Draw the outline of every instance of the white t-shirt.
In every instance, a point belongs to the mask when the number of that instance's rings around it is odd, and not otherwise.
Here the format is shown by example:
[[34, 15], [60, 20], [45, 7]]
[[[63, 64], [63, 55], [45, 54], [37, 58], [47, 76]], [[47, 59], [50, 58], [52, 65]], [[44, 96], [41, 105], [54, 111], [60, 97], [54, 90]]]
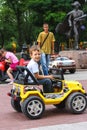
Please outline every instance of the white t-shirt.
[[[39, 73], [39, 66], [37, 62], [36, 62], [32, 59], [31, 59], [28, 64], [27, 67], [34, 76], [35, 73]], [[29, 82], [33, 82], [32, 78], [31, 79], [30, 75], [28, 79], [31, 81]]]

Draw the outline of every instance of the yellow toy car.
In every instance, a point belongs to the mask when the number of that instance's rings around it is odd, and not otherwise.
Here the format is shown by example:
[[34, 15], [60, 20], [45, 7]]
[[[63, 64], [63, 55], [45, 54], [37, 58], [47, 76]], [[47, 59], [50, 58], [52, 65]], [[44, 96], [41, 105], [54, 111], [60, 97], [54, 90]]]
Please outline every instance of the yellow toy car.
[[[86, 92], [82, 86], [78, 81], [70, 81], [64, 80], [64, 76], [63, 75], [62, 70], [54, 69], [52, 69], [50, 73], [53, 73], [55, 79], [52, 82], [54, 90], [54, 92], [52, 93], [44, 93], [42, 89], [42, 87], [38, 82], [38, 81], [27, 68], [28, 67], [24, 67], [18, 66], [17, 68], [18, 72], [15, 78], [15, 80], [11, 92], [7, 94], [10, 96], [11, 96], [11, 104], [14, 109], [19, 112], [23, 112], [24, 115], [31, 119], [36, 119], [41, 118], [45, 110], [45, 105], [53, 104], [55, 107], [60, 108], [64, 108], [68, 111], [72, 113], [79, 114], [84, 112], [87, 106]], [[28, 79], [28, 75], [29, 77], [30, 75], [34, 82], [30, 83]], [[25, 75], [24, 71], [25, 72], [26, 70], [27, 74]]]

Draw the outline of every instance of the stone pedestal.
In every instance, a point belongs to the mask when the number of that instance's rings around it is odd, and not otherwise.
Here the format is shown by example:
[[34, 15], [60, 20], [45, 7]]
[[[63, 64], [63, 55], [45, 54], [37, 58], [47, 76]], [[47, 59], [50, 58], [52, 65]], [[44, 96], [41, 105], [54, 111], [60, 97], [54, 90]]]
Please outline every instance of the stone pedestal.
[[78, 68], [86, 69], [87, 67], [87, 50], [69, 50], [67, 51], [60, 51], [59, 54], [61, 56], [66, 56], [70, 58], [75, 60], [76, 62], [76, 68], [80, 69]]

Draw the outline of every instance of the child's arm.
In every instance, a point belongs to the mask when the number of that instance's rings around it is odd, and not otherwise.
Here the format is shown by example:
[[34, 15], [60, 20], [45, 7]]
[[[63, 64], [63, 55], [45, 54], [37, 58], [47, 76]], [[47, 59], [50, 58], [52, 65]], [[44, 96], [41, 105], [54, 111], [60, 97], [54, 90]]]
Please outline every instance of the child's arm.
[[34, 76], [38, 79], [46, 79], [44, 78], [54, 79], [52, 75], [39, 75], [39, 73], [35, 73]]
[[5, 59], [5, 62], [10, 63], [12, 63], [11, 59]]

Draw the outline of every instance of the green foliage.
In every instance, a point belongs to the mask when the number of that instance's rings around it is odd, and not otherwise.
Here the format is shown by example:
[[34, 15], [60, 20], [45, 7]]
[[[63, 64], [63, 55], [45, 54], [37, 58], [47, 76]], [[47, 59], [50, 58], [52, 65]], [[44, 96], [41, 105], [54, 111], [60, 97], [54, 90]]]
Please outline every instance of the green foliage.
[[4, 48], [9, 51], [12, 51], [12, 44], [10, 43], [8, 43], [4, 45]]
[[[4, 48], [9, 51], [13, 51], [12, 44], [13, 43], [8, 43], [4, 45]], [[16, 52], [20, 52], [21, 50], [20, 46], [17, 44], [16, 51]]]
[[[58, 41], [58, 42], [66, 40], [65, 39], [65, 38], [55, 33], [55, 28], [58, 23], [62, 22], [65, 18], [67, 13], [72, 10], [71, 2], [72, 4], [73, 2], [73, 0], [0, 0], [0, 38], [1, 47], [4, 43], [4, 46], [6, 46], [6, 48], [11, 50], [11, 45], [9, 44], [12, 36], [16, 38], [17, 42], [20, 47], [16, 47], [19, 48], [20, 48], [24, 42], [31, 45], [35, 41], [36, 41], [38, 35], [41, 30], [42, 32], [42, 26], [44, 22], [48, 22], [50, 26], [50, 31], [53, 31], [55, 34], [55, 36]], [[78, 0], [80, 1], [82, 5], [81, 7], [85, 13], [86, 11], [87, 13], [87, 4], [84, 3], [84, 1]], [[84, 37], [82, 33], [82, 41], [83, 39], [87, 40], [87, 32], [85, 29], [84, 35]], [[87, 24], [86, 19], [84, 23], [87, 28]]]

